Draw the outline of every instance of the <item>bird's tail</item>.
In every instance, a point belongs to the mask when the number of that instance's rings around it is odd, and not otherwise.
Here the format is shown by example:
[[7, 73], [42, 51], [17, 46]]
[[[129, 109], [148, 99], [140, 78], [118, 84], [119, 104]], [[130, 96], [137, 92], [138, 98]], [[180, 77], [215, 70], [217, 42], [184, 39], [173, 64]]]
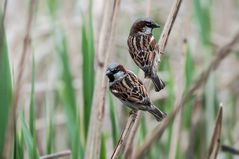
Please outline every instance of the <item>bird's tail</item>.
[[165, 87], [165, 82], [164, 84], [163, 80], [160, 79], [156, 73], [151, 76], [152, 82], [153, 82], [155, 87], [155, 91], [158, 92]]
[[156, 106], [153, 105], [152, 104], [150, 109], [148, 109], [148, 112], [152, 114], [153, 116], [154, 114], [154, 118], [155, 117], [157, 121], [160, 121], [164, 119], [167, 115], [166, 113], [158, 109]]

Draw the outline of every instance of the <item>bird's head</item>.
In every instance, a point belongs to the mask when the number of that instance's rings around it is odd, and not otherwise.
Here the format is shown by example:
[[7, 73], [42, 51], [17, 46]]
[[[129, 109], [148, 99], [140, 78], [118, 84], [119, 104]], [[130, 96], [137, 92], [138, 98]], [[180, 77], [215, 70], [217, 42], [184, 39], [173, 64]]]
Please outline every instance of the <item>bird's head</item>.
[[133, 24], [130, 31], [130, 34], [134, 34], [140, 32], [147, 34], [152, 34], [152, 30], [155, 28], [159, 28], [160, 26], [151, 19], [149, 18], [139, 18], [141, 19], [137, 19]]
[[123, 78], [125, 75], [127, 71], [126, 70], [123, 66], [123, 65], [112, 63], [113, 64], [109, 64], [106, 71], [106, 74], [109, 79], [110, 84], [111, 83], [119, 80]]

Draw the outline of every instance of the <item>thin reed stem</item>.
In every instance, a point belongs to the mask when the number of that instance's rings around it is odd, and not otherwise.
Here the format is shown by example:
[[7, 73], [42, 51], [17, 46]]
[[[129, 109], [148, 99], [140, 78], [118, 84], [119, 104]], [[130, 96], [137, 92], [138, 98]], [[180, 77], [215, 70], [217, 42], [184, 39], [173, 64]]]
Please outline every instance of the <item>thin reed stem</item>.
[[91, 112], [91, 116], [89, 126], [89, 133], [87, 137], [86, 151], [85, 155], [85, 159], [90, 159], [99, 158], [102, 132], [102, 126], [104, 117], [105, 109], [106, 82], [105, 72], [109, 57], [111, 46], [112, 48], [113, 42], [117, 16], [120, 4], [120, 0], [114, 0], [113, 2], [109, 1], [106, 2], [107, 8], [105, 11], [101, 30], [99, 40], [99, 44], [96, 56], [96, 80], [94, 91], [93, 102]]
[[17, 118], [17, 111], [18, 101], [20, 97], [20, 94], [22, 86], [22, 79], [26, 62], [27, 52], [28, 54], [28, 49], [30, 45], [31, 33], [31, 27], [35, 10], [37, 5], [36, 6], [37, 0], [31, 0], [30, 3], [28, 14], [28, 18], [27, 20], [25, 34], [23, 42], [23, 47], [19, 65], [18, 64], [19, 71], [17, 75], [15, 86], [15, 90], [13, 95], [12, 108], [11, 113], [9, 117], [8, 126], [8, 134], [6, 137], [6, 141], [4, 147], [4, 156], [6, 159], [10, 158], [10, 151], [14, 133], [14, 128], [16, 124]]
[[39, 157], [41, 158], [39, 159], [55, 159], [65, 157], [67, 157], [71, 155], [71, 151], [70, 150], [67, 150], [63, 151], [51, 154]]

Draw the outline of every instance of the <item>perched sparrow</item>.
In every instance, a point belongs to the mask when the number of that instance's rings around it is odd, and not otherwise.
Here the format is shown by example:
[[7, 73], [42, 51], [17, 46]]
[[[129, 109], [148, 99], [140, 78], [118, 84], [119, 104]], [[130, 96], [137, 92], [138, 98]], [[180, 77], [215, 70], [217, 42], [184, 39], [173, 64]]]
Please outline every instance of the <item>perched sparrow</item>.
[[162, 119], [166, 117], [166, 113], [160, 111], [157, 107], [152, 104], [149, 98], [146, 90], [142, 82], [138, 79], [136, 75], [130, 71], [124, 68], [122, 65], [118, 64], [110, 64], [107, 68], [106, 75], [108, 76], [109, 80], [109, 88], [112, 93], [119, 99], [120, 99], [122, 103], [134, 110], [140, 110], [147, 111], [153, 115], [156, 119], [157, 121], [161, 121]]
[[139, 67], [144, 71], [146, 79], [147, 78], [151, 78], [155, 86], [155, 90], [158, 92], [159, 91], [165, 87], [165, 83], [159, 78], [156, 72], [157, 72], [157, 66], [159, 58], [159, 47], [156, 40], [155, 39], [152, 34], [152, 30], [155, 28], [159, 28], [160, 26], [148, 18], [143, 18], [136, 20], [132, 26], [130, 32], [128, 39], [128, 44], [129, 52], [132, 58], [137, 65]]

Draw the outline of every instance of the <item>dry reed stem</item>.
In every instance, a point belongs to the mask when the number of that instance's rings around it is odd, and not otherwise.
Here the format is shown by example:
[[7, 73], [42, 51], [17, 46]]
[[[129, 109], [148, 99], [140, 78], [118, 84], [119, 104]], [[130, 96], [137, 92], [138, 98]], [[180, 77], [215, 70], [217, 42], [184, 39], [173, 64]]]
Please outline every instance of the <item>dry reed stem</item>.
[[[172, 6], [170, 13], [168, 17], [161, 35], [161, 37], [159, 41], [159, 47], [160, 57], [165, 49], [167, 42], [168, 39], [172, 28], [174, 23], [177, 16], [178, 11], [180, 7], [182, 0], [175, 0], [173, 5]], [[125, 136], [121, 135], [121, 138], [118, 140], [121, 141], [117, 143], [119, 143], [116, 147], [111, 157], [113, 159], [119, 158], [117, 157], [120, 156], [120, 155], [124, 147], [122, 146], [124, 145], [126, 141], [130, 140], [133, 141], [133, 139], [128, 139], [129, 135]], [[129, 117], [126, 125], [132, 125], [130, 124], [140, 123], [137, 121], [135, 122], [136, 118], [138, 121], [140, 118], [137, 118], [138, 114], [142, 112], [138, 111], [135, 117], [135, 118]], [[129, 132], [128, 131], [136, 133], [138, 126], [134, 126], [128, 129], [124, 129], [122, 133], [123, 134], [129, 134]], [[131, 130], [131, 128], [135, 128], [135, 130]], [[131, 135], [131, 137], [135, 137], [135, 135]]]
[[128, 120], [132, 121], [131, 122], [127, 122], [127, 123], [124, 129], [126, 131], [123, 131], [116, 147], [120, 147], [116, 149], [115, 149], [111, 157], [111, 159], [115, 159], [119, 157], [120, 153], [125, 146], [126, 143], [125, 142], [123, 139], [128, 138], [128, 135], [129, 137], [131, 131], [130, 131], [134, 125], [135, 122], [137, 117], [140, 116], [139, 111], [136, 112], [131, 114], [130, 115]]
[[[111, 45], [113, 45], [113, 40], [116, 23], [117, 14], [119, 9], [120, 1], [121, 0], [114, 0], [113, 2], [111, 1], [106, 1], [107, 8], [105, 11], [101, 30], [99, 38], [99, 44], [95, 59], [96, 67], [96, 81], [94, 90], [94, 94], [90, 120], [89, 126], [90, 125], [88, 133], [87, 140], [85, 155], [85, 159], [92, 159], [99, 158], [100, 147], [101, 141], [102, 128], [103, 118], [104, 120], [105, 105], [106, 83], [105, 72], [109, 57]], [[114, 4], [111, 6], [112, 2]]]
[[147, 0], [146, 14], [147, 18], [148, 17], [152, 14], [150, 14], [151, 12], [151, 8], [152, 0]]
[[70, 150], [67, 150], [59, 152], [56, 153], [43, 156], [40, 157], [40, 159], [55, 159], [65, 157], [67, 157], [71, 155], [71, 151]]
[[163, 121], [162, 125], [158, 126], [153, 130], [151, 134], [148, 135], [143, 143], [139, 148], [136, 154], [135, 159], [138, 159], [148, 152], [152, 144], [156, 141], [158, 141], [162, 135], [164, 131], [169, 124], [169, 123], [173, 121], [176, 115], [179, 111], [179, 110], [183, 108], [188, 98], [194, 94], [196, 90], [198, 90], [207, 80], [211, 71], [216, 70], [221, 61], [227, 56], [231, 53], [233, 48], [236, 43], [239, 43], [239, 32], [238, 32], [229, 43], [223, 46], [215, 55], [216, 55], [213, 59], [210, 64], [198, 77], [193, 83], [189, 89], [189, 91], [185, 92], [180, 104], [176, 105], [175, 108], [171, 114], [169, 114], [167, 118]]
[[162, 33], [158, 44], [159, 44], [159, 52], [161, 57], [164, 52], [165, 48], [167, 44], [168, 39], [172, 29], [173, 25], [175, 21], [180, 7], [182, 2], [182, 0], [175, 0], [173, 4], [169, 14], [166, 21], [164, 28]]
[[30, 37], [31, 31], [31, 27], [34, 13], [37, 5], [36, 4], [36, 0], [31, 0], [30, 3], [28, 14], [28, 17], [26, 25], [25, 36], [23, 42], [22, 54], [21, 56], [19, 66], [18, 64], [19, 71], [17, 75], [15, 86], [14, 95], [13, 93], [12, 108], [10, 116], [9, 114], [8, 127], [8, 134], [6, 137], [4, 148], [4, 155], [5, 159], [9, 159], [10, 157], [11, 146], [13, 138], [14, 128], [16, 124], [17, 114], [18, 99], [19, 99], [22, 86], [22, 79], [25, 65], [26, 61], [27, 54], [28, 48], [30, 44], [30, 40], [31, 36]]
[[136, 115], [135, 123], [133, 125], [132, 129], [129, 134], [129, 138], [127, 143], [126, 144], [125, 159], [132, 159], [132, 156], [134, 152], [134, 144], [133, 146], [135, 136], [138, 128], [139, 126], [140, 121], [142, 113], [140, 110], [137, 116]]
[[209, 150], [208, 159], [216, 159], [219, 151], [220, 145], [220, 140], [222, 125], [223, 112], [223, 108], [222, 105], [221, 105], [218, 112], [216, 121], [213, 134], [210, 145]]

